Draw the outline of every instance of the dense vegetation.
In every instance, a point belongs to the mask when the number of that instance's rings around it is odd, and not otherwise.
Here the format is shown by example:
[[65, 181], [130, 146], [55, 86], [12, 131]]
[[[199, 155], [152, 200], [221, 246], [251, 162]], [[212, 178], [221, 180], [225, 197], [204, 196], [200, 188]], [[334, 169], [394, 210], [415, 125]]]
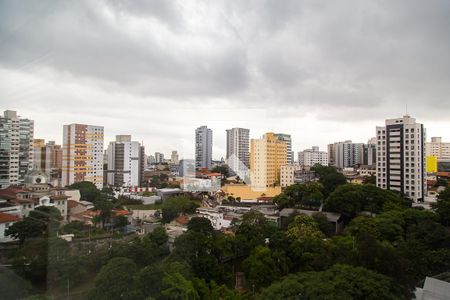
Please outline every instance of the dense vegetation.
[[[69, 282], [74, 286], [81, 284], [92, 274], [96, 274], [94, 284], [87, 295], [91, 299], [409, 299], [416, 286], [427, 276], [432, 276], [450, 270], [450, 239], [449, 226], [450, 189], [441, 193], [433, 211], [414, 208], [401, 195], [380, 189], [370, 184], [358, 186], [346, 184], [335, 170], [328, 168], [319, 170], [321, 180], [317, 183], [290, 186], [274, 200], [280, 207], [317, 208], [321, 206], [326, 210], [342, 213], [348, 219], [348, 226], [342, 235], [333, 235], [324, 214], [318, 212], [312, 216], [297, 214], [290, 217], [286, 228], [277, 228], [258, 211], [250, 211], [235, 223], [234, 235], [215, 231], [207, 219], [192, 217], [185, 233], [176, 238], [173, 251], [169, 251], [168, 236], [164, 228], [160, 227], [143, 237], [125, 241], [118, 240], [110, 245], [91, 252], [79, 251], [53, 235], [52, 231], [37, 230], [26, 234], [17, 233], [23, 243], [15, 258], [19, 273], [35, 284], [43, 284], [47, 275], [47, 286], [64, 287]], [[166, 201], [162, 208], [164, 221], [168, 222], [178, 215], [192, 212], [198, 204], [183, 195]], [[245, 272], [244, 290], [236, 291], [235, 277], [237, 272]], [[51, 227], [56, 217], [44, 218], [45, 226]], [[27, 231], [28, 226], [18, 225], [16, 232]], [[68, 229], [82, 230], [78, 223]]]

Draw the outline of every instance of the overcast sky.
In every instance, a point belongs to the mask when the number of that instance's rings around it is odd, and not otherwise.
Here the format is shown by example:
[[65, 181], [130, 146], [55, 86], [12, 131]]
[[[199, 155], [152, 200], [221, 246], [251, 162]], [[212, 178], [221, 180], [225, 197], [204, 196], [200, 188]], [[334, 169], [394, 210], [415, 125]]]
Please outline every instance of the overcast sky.
[[322, 148], [331, 142], [348, 139], [364, 143], [375, 134], [375, 126], [384, 124], [384, 119], [403, 116], [406, 110], [427, 128], [428, 137], [439, 136], [450, 142], [450, 1], [316, 1], [261, 1], [215, 1], [118, 0], [104, 1], [9, 1], [1, 0], [0, 5], [0, 108], [17, 110], [20, 115], [35, 120], [35, 137], [62, 142], [62, 124], [81, 123], [105, 126], [105, 145], [117, 134], [132, 134], [135, 140], [144, 141], [147, 154], [159, 151], [169, 155], [171, 150], [178, 150], [183, 157], [192, 157], [194, 150], [194, 129], [204, 124], [213, 129], [213, 157], [219, 159], [225, 155], [225, 128], [249, 127], [251, 137], [257, 138], [267, 131], [291, 133], [295, 152], [317, 144]]

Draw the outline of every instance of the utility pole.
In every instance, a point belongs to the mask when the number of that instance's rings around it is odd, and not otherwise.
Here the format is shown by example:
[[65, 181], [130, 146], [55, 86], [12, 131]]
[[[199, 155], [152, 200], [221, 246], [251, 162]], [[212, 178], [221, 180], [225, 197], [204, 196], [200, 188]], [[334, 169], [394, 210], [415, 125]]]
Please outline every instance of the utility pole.
[[70, 299], [70, 282], [68, 278], [67, 281], [67, 299]]

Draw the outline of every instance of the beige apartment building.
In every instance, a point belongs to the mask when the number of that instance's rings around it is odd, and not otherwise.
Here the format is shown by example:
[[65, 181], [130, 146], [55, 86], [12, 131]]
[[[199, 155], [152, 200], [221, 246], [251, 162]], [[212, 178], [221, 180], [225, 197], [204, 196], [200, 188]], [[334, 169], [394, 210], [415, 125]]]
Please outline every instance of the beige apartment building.
[[69, 125], [64, 125], [63, 133], [62, 184], [64, 186], [83, 181], [89, 181], [93, 183], [100, 189], [103, 187], [103, 158], [104, 128], [101, 126], [96, 126], [80, 124], [71, 124]]
[[433, 156], [437, 158], [437, 159], [441, 159], [450, 160], [450, 142], [442, 142], [442, 138], [440, 137], [431, 137], [431, 142], [427, 142], [426, 145], [426, 156]]
[[252, 189], [258, 189], [263, 190], [268, 187], [274, 186], [280, 184], [280, 168], [287, 164], [287, 147], [286, 142], [279, 139], [277, 137], [274, 133], [267, 133], [260, 139], [252, 139], [250, 149], [250, 161], [251, 183]]

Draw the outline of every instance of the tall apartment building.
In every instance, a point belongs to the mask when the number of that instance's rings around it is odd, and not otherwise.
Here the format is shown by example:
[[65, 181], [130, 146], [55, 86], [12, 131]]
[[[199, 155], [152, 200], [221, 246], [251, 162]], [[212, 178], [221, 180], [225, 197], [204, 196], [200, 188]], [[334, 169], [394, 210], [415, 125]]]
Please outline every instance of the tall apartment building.
[[144, 147], [139, 142], [131, 140], [131, 135], [116, 135], [116, 141], [110, 142], [107, 151], [108, 162], [107, 179], [108, 185], [119, 187], [137, 187], [141, 186], [144, 168], [144, 158], [145, 154]]
[[329, 144], [327, 145], [328, 161], [328, 165], [331, 166], [336, 166], [335, 156], [336, 158], [335, 144]]
[[287, 159], [287, 163], [290, 164], [294, 164], [294, 153], [292, 150], [292, 142], [291, 135], [282, 133], [276, 133], [275, 136], [280, 140], [285, 142], [286, 143]]
[[153, 155], [149, 155], [147, 158], [147, 165], [151, 165], [156, 163], [156, 160], [154, 156]]
[[278, 139], [274, 133], [267, 133], [260, 139], [251, 139], [250, 154], [251, 185], [253, 189], [264, 189], [268, 187], [276, 185], [280, 183], [280, 168], [287, 164], [287, 152], [286, 150], [287, 146], [285, 141]]
[[242, 171], [250, 167], [249, 138], [249, 129], [239, 128], [226, 129], [226, 161], [229, 167], [235, 172]]
[[311, 167], [315, 165], [315, 164], [319, 164], [324, 166], [328, 166], [328, 153], [324, 151], [319, 151], [319, 147], [314, 145], [311, 149], [307, 149], [298, 153], [298, 159], [299, 165], [303, 166], [304, 167]]
[[423, 124], [417, 123], [415, 119], [407, 115], [402, 118], [392, 119], [386, 119], [384, 127], [377, 127], [377, 161], [376, 159], [377, 171], [376, 182], [377, 186], [383, 188], [401, 192], [410, 198], [415, 201], [422, 201], [426, 192], [426, 178], [425, 145], [426, 133]]
[[369, 139], [368, 143], [364, 145], [363, 152], [364, 150], [363, 156], [363, 160], [362, 164], [368, 166], [375, 165], [376, 161], [376, 150], [377, 142], [376, 137]]
[[33, 169], [40, 170], [48, 174], [55, 171], [61, 170], [62, 166], [62, 149], [61, 145], [57, 145], [54, 141], [50, 141], [46, 143], [44, 139], [33, 139]]
[[174, 164], [179, 164], [179, 156], [177, 151], [175, 149], [173, 152], [172, 150], [171, 157], [171, 163]]
[[164, 161], [164, 154], [159, 152], [155, 152], [155, 163], [160, 164], [158, 163], [163, 163]]
[[3, 116], [0, 116], [0, 187], [5, 188], [11, 185], [23, 184], [26, 173], [33, 168], [33, 147], [34, 121], [19, 117], [16, 111], [6, 110]]
[[351, 167], [358, 165], [363, 164], [364, 160], [364, 143], [354, 143], [350, 140], [341, 142], [337, 142], [333, 144], [328, 145], [329, 153], [333, 153], [333, 156], [329, 156], [329, 161], [332, 161], [332, 165], [340, 169]]
[[442, 138], [440, 137], [431, 137], [431, 142], [427, 142], [426, 145], [426, 156], [433, 156], [437, 158], [439, 160], [450, 160], [450, 142], [442, 142]]
[[212, 161], [212, 147], [213, 139], [212, 141], [213, 135], [211, 129], [207, 128], [207, 126], [200, 126], [195, 131], [195, 158], [196, 168], [206, 168], [211, 169]]
[[64, 186], [83, 181], [89, 181], [95, 184], [99, 189], [103, 187], [103, 158], [104, 128], [101, 126], [97, 126], [81, 124], [71, 124], [63, 126], [63, 141], [62, 174], [62, 185]]

